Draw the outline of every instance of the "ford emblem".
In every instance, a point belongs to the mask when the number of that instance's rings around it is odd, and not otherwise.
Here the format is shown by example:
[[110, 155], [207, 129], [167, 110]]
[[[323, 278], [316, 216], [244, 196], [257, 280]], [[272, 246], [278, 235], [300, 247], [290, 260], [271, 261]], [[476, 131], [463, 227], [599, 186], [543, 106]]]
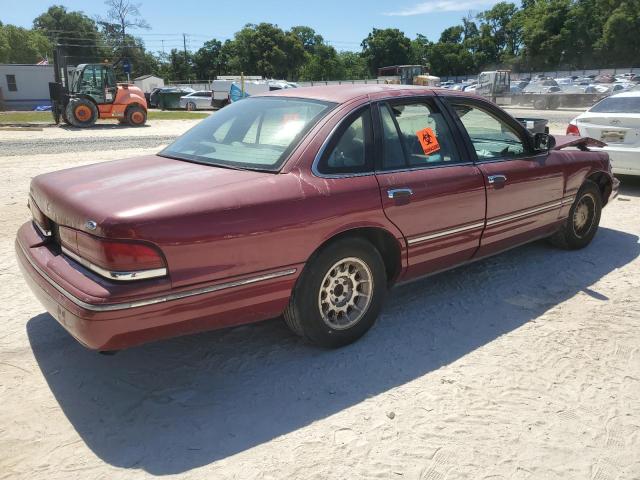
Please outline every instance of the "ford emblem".
[[94, 230], [97, 228], [97, 224], [95, 221], [91, 220], [87, 220], [85, 224], [86, 228], [90, 230]]

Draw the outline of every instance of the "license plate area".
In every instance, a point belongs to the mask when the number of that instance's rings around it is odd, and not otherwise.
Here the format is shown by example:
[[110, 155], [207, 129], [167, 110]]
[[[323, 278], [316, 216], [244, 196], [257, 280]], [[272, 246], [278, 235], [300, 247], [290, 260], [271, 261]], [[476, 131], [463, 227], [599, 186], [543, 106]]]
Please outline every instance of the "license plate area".
[[625, 139], [626, 133], [625, 131], [615, 130], [603, 130], [601, 134], [601, 140], [607, 143], [623, 143]]

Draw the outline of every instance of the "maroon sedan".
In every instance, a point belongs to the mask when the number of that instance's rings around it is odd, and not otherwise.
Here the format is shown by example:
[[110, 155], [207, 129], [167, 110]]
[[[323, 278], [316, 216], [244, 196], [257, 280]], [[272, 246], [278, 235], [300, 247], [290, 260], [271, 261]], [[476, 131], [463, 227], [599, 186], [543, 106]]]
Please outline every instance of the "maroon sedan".
[[516, 120], [486, 100], [452, 91], [387, 85], [296, 88], [239, 101], [203, 121], [157, 155], [96, 164], [38, 176], [32, 181], [29, 202], [33, 220], [20, 227], [15, 247], [24, 276], [46, 309], [84, 346], [105, 351], [121, 349], [152, 340], [282, 316], [294, 332], [315, 343], [333, 348], [356, 340], [374, 324], [390, 286], [486, 257], [545, 236], [566, 249], [585, 248], [596, 234], [602, 207], [617, 194], [618, 181], [613, 178], [607, 153], [587, 151], [593, 139], [554, 138], [544, 134], [532, 135]]

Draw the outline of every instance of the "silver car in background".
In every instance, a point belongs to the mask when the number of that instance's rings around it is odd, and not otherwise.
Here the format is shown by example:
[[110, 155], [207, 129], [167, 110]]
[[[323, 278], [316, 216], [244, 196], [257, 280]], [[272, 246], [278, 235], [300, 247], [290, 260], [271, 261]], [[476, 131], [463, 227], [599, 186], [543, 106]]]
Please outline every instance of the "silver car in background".
[[211, 109], [212, 91], [208, 90], [203, 90], [190, 93], [184, 96], [180, 97], [179, 107], [191, 111], [202, 109]]

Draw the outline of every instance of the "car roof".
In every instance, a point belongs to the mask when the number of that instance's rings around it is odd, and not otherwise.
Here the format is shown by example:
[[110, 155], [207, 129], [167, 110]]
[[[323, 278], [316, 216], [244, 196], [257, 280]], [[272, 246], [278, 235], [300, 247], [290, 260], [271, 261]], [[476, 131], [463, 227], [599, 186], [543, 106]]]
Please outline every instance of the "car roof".
[[369, 95], [373, 95], [386, 92], [391, 93], [396, 93], [406, 92], [407, 95], [424, 94], [433, 93], [436, 88], [430, 87], [387, 84], [350, 84], [348, 85], [325, 85], [287, 89], [260, 94], [260, 96], [282, 96], [334, 102], [341, 104], [360, 97]]

